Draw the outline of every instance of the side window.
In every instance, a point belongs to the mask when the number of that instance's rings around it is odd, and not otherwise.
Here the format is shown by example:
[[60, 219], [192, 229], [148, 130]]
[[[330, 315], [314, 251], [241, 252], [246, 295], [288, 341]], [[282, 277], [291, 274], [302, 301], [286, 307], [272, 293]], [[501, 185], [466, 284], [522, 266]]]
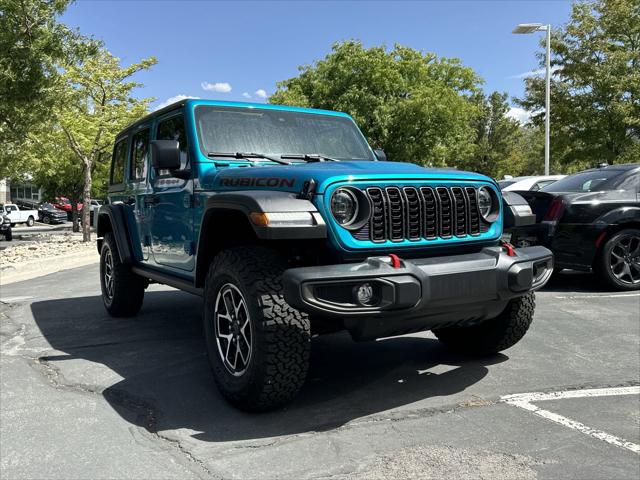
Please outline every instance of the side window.
[[[187, 139], [183, 115], [177, 115], [161, 121], [157, 124], [156, 140], [174, 140], [179, 142], [181, 161], [181, 168], [187, 168]], [[158, 176], [170, 175], [168, 170], [158, 170]]]
[[636, 192], [636, 193], [640, 192], [640, 173], [633, 173], [628, 175], [625, 179], [620, 182], [617, 188], [621, 190]]
[[127, 146], [127, 140], [126, 138], [116, 143], [114, 149], [112, 163], [111, 173], [110, 178], [110, 184], [114, 185], [116, 184], [120, 184], [124, 182], [124, 175], [126, 154]]
[[130, 181], [140, 181], [146, 178], [147, 167], [149, 159], [149, 150], [150, 130], [146, 128], [133, 135], [132, 139], [132, 143], [130, 167]]

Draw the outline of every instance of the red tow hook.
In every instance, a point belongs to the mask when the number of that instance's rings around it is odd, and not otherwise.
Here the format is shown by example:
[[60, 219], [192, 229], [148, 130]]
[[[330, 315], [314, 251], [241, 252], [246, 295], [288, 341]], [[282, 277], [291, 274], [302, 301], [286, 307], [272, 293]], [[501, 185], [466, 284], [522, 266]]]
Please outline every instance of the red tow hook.
[[397, 269], [401, 267], [401, 261], [399, 257], [397, 255], [393, 254], [389, 254], [388, 256], [390, 257], [391, 261], [391, 266], [395, 269]]
[[502, 247], [505, 249], [508, 256], [513, 257], [517, 256], [517, 254], [513, 245], [507, 242], [502, 242]]

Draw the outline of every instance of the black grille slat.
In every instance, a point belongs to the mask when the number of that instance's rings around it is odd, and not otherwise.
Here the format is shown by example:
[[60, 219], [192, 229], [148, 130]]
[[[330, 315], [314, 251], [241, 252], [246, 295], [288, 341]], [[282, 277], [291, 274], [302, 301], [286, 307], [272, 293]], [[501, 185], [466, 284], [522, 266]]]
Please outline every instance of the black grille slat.
[[469, 207], [469, 231], [471, 235], [478, 235], [480, 232], [480, 218], [478, 206], [477, 196], [477, 192], [475, 188], [470, 187], [466, 187], [465, 192], [467, 199]]
[[417, 241], [422, 239], [431, 240], [442, 238], [477, 236], [487, 230], [479, 214], [476, 188], [455, 186], [450, 187], [438, 186], [425, 186], [421, 187], [407, 186], [391, 186], [387, 187], [369, 187], [364, 190], [371, 203], [372, 213], [369, 222], [351, 233], [356, 240], [369, 240], [376, 243], [388, 241], [398, 242], [405, 240]]
[[438, 235], [438, 201], [432, 188], [428, 187], [422, 187], [420, 190], [423, 202], [424, 222], [424, 231], [423, 236], [428, 239], [435, 239]]
[[384, 242], [386, 239], [386, 226], [385, 197], [381, 188], [371, 187], [366, 190], [372, 205], [372, 216], [370, 222], [370, 237], [373, 242]]
[[463, 236], [467, 235], [467, 220], [468, 216], [467, 211], [467, 204], [466, 197], [461, 187], [454, 187], [450, 190], [454, 200], [454, 210], [455, 214], [454, 231], [456, 236]]
[[404, 223], [405, 225], [404, 203], [402, 195], [399, 188], [395, 187], [387, 187], [385, 190], [387, 196], [388, 204], [389, 238], [393, 241], [400, 241], [405, 238], [405, 234]]
[[406, 204], [406, 231], [407, 237], [411, 240], [419, 240], [422, 235], [422, 212], [420, 196], [416, 188], [412, 187], [404, 187], [403, 191]]
[[448, 189], [443, 187], [437, 187], [436, 191], [440, 207], [439, 211], [440, 225], [440, 236], [444, 238], [448, 238], [452, 236], [454, 227], [453, 206], [452, 198]]

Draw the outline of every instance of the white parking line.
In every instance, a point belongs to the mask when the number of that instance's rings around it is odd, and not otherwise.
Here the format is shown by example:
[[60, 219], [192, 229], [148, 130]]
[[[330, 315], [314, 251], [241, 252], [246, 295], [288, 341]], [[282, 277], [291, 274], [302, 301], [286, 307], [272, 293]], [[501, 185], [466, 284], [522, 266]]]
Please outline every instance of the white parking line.
[[595, 298], [605, 298], [628, 297], [640, 297], [640, 293], [623, 293], [621, 294], [590, 294], [578, 295], [558, 296], [554, 296], [554, 298], [561, 299], [572, 299]]
[[531, 412], [541, 417], [611, 444], [631, 451], [640, 455], [640, 445], [628, 441], [610, 434], [606, 432], [591, 428], [581, 423], [547, 410], [542, 409], [531, 403], [532, 402], [577, 398], [583, 398], [609, 396], [634, 395], [640, 394], [640, 386], [633, 386], [629, 387], [607, 388], [576, 390], [570, 390], [546, 393], [541, 392], [537, 392], [509, 395], [501, 397], [501, 401]]

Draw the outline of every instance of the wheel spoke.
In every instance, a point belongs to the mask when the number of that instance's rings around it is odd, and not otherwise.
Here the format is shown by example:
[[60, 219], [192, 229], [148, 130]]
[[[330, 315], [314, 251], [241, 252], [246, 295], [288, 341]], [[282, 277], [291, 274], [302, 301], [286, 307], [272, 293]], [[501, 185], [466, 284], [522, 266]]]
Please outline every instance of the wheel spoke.
[[216, 339], [220, 356], [226, 369], [234, 376], [241, 376], [248, 367], [251, 359], [252, 345], [251, 323], [246, 302], [242, 293], [233, 283], [227, 283], [220, 288], [216, 297], [214, 315], [214, 324]]
[[223, 295], [223, 300], [225, 307], [225, 311], [229, 316], [234, 311], [233, 304], [232, 292], [230, 290], [226, 290], [224, 294]]

